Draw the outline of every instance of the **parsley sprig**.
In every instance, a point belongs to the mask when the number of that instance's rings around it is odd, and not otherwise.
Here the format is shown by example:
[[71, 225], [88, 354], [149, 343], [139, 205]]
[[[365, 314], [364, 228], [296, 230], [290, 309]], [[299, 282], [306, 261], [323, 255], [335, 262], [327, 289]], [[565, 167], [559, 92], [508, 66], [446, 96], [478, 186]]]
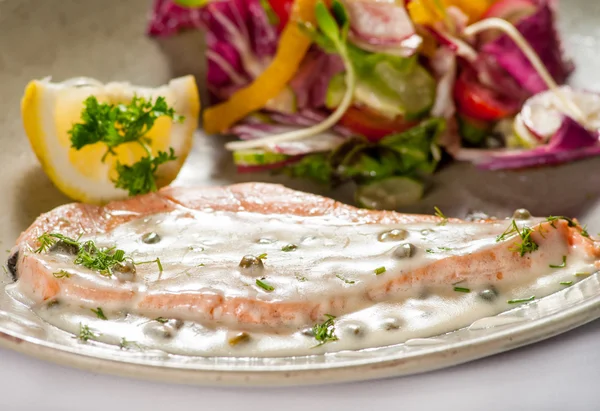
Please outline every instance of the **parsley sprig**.
[[146, 156], [130, 166], [117, 161], [116, 166], [117, 178], [114, 182], [116, 187], [127, 190], [130, 196], [157, 191], [156, 174], [159, 166], [177, 158], [172, 148], [167, 152], [159, 151], [155, 157], [151, 149], [151, 140], [145, 136], [154, 125], [157, 119], [164, 116], [168, 117], [177, 122], [183, 121], [183, 117], [176, 114], [173, 108], [169, 107], [164, 97], [158, 97], [154, 103], [142, 97], [135, 96], [129, 104], [116, 104], [100, 103], [95, 96], [90, 96], [85, 101], [85, 106], [81, 115], [81, 123], [75, 124], [69, 132], [72, 147], [77, 150], [92, 144], [100, 143], [106, 145], [107, 150], [102, 159], [103, 163], [109, 155], [116, 155], [116, 148], [127, 143], [137, 143], [144, 149]]

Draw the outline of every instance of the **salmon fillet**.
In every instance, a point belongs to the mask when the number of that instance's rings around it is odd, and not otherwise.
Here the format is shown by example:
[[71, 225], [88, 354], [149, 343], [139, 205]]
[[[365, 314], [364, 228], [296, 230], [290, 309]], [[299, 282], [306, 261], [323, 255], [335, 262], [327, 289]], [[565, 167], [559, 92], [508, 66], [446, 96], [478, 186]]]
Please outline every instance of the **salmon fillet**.
[[[462, 281], [471, 284], [495, 285], [545, 274], [552, 270], [551, 265], [574, 260], [593, 266], [598, 264], [600, 245], [581, 233], [583, 229], [571, 219], [530, 219], [517, 226], [531, 228], [530, 240], [537, 246], [532, 252], [519, 252], [524, 238], [514, 233], [496, 241], [509, 225], [509, 220], [483, 220], [475, 223], [437, 217], [358, 209], [327, 198], [292, 190], [278, 185], [249, 183], [222, 187], [189, 188], [167, 187], [155, 193], [111, 203], [103, 207], [81, 204], [63, 205], [41, 216], [18, 239], [8, 264], [21, 293], [38, 304], [58, 300], [84, 306], [126, 310], [151, 317], [179, 318], [213, 324], [233, 324], [243, 327], [278, 327], [299, 328], [316, 322], [326, 314], [342, 315], [381, 301], [400, 299], [416, 289], [431, 287], [447, 287]], [[74, 264], [74, 256], [60, 251], [34, 252], [40, 245], [38, 237], [45, 233], [59, 233], [70, 237], [96, 241], [100, 246], [121, 248], [136, 261], [135, 274], [132, 278], [101, 275], [96, 271]], [[140, 239], [151, 231], [161, 239], [148, 245]], [[157, 258], [162, 261], [162, 271], [154, 264], [136, 264]], [[248, 254], [253, 265], [243, 268], [239, 263]], [[70, 275], [57, 276], [57, 272], [66, 272]]]

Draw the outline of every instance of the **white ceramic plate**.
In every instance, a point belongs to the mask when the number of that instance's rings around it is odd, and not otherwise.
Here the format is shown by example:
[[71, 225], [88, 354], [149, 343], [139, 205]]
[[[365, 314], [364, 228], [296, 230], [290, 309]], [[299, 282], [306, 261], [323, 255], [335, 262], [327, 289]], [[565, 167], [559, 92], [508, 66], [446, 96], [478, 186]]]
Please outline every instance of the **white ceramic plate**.
[[[409, 374], [450, 366], [494, 354], [551, 337], [600, 317], [600, 281], [596, 274], [558, 293], [499, 315], [496, 326], [488, 329], [464, 329], [441, 336], [388, 347], [307, 357], [281, 358], [208, 358], [175, 356], [159, 352], [120, 351], [117, 347], [95, 343], [81, 344], [71, 336], [43, 322], [24, 306], [16, 303], [0, 291], [0, 345], [41, 359], [79, 368], [140, 378], [192, 384], [281, 385], [352, 381]], [[144, 0], [89, 2], [48, 2], [28, 0], [0, 0], [0, 89], [4, 92], [0, 101], [0, 162], [4, 168], [0, 183], [4, 201], [0, 202], [0, 244], [9, 249], [20, 232], [40, 214], [69, 201], [55, 190], [39, 168], [23, 133], [18, 113], [19, 101], [27, 80], [51, 75], [59, 81], [72, 76], [83, 75], [105, 80], [128, 80], [139, 84], [158, 85], [175, 76], [203, 71], [199, 60], [189, 50], [198, 50], [198, 38], [191, 35], [160, 43], [160, 47], [143, 36], [148, 1]], [[509, 216], [515, 208], [525, 207], [537, 215], [570, 215], [590, 224], [590, 233], [600, 233], [600, 205], [600, 173], [590, 171], [600, 169], [600, 158], [554, 168], [532, 170], [520, 173], [476, 171], [468, 165], [455, 165], [439, 173], [429, 194], [420, 204], [402, 211], [428, 213], [438, 204], [448, 215], [462, 217], [470, 210], [482, 210], [499, 217]], [[573, 80], [578, 86], [598, 90], [600, 36], [594, 16], [600, 15], [600, 3], [595, 0], [570, 0], [561, 2], [562, 22], [568, 50], [579, 66]], [[176, 184], [223, 184], [253, 180], [277, 182], [308, 191], [319, 191], [317, 187], [294, 181], [262, 175], [236, 176], [228, 156], [221, 150], [222, 142], [198, 136], [196, 146]], [[346, 202], [353, 201], [348, 190], [325, 194]], [[0, 288], [11, 280], [0, 272]], [[9, 39], [23, 39], [18, 45]], [[106, 59], [107, 54], [121, 58]]]

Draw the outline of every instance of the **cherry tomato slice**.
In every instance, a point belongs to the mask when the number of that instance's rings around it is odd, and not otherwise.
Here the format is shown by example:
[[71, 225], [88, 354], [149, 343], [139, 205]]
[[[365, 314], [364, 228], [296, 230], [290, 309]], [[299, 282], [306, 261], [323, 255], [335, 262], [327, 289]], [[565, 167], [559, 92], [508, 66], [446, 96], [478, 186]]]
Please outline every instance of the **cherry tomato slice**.
[[474, 76], [465, 71], [458, 78], [455, 84], [454, 91], [454, 98], [458, 107], [458, 111], [463, 114], [474, 119], [493, 122], [514, 114], [518, 111], [519, 105], [515, 103], [504, 100], [493, 91], [478, 83]]
[[271, 7], [279, 19], [279, 25], [278, 29], [281, 30], [285, 27], [289, 20], [294, 0], [268, 0]]
[[365, 137], [371, 141], [377, 141], [389, 135], [407, 130], [418, 124], [418, 122], [410, 122], [403, 119], [397, 119], [391, 120], [361, 108], [351, 107], [346, 111], [339, 124], [347, 128], [356, 133]]

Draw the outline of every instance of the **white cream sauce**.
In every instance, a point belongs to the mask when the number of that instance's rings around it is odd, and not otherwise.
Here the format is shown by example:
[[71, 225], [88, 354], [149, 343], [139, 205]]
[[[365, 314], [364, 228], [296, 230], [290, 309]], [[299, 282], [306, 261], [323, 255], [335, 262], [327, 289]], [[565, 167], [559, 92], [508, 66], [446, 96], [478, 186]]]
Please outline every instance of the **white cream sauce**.
[[[550, 261], [541, 258], [533, 272], [515, 276], [518, 280], [504, 281], [494, 285], [476, 281], [465, 281], [455, 285], [414, 283], [406, 293], [372, 301], [365, 297], [368, 290], [402, 274], [452, 255], [466, 255], [496, 245], [496, 238], [509, 224], [508, 220], [487, 224], [449, 224], [422, 223], [395, 225], [345, 223], [320, 217], [269, 216], [256, 214], [185, 210], [143, 218], [119, 226], [110, 233], [91, 238], [97, 245], [122, 249], [137, 262], [160, 258], [164, 271], [160, 272], [156, 264], [138, 265], [135, 277], [124, 281], [73, 264], [74, 256], [55, 252], [37, 255], [52, 272], [67, 270], [72, 276], [63, 280], [99, 288], [126, 288], [135, 292], [136, 298], [124, 305], [108, 301], [100, 305], [108, 320], [99, 319], [91, 310], [97, 305], [59, 295], [56, 303], [33, 304], [18, 282], [6, 290], [15, 298], [31, 305], [42, 319], [78, 336], [81, 324], [89, 326], [98, 341], [118, 345], [125, 337], [129, 349], [157, 349], [184, 355], [255, 356], [302, 355], [383, 346], [405, 342], [410, 343], [468, 326], [483, 328], [494, 325], [487, 318], [517, 306], [507, 301], [534, 296], [538, 299], [568, 287], [559, 283], [580, 280], [574, 273], [595, 272], [593, 262], [576, 250], [571, 254], [566, 269], [552, 269], [548, 264], [559, 264], [565, 249], [549, 250]], [[146, 312], [135, 307], [144, 295], [155, 293], [208, 292], [229, 297], [244, 297], [266, 302], [287, 301], [314, 301], [326, 304], [331, 296], [346, 295], [350, 302], [344, 313], [335, 319], [335, 333], [340, 340], [319, 346], [310, 331], [312, 324], [306, 322], [308, 313], [299, 313], [297, 321], [278, 328], [241, 326], [230, 318], [215, 318], [210, 320], [186, 307], [160, 312]], [[250, 270], [238, 267], [244, 255], [258, 256], [267, 253], [263, 270]], [[399, 258], [393, 254], [396, 248], [408, 243], [414, 246], [413, 257]], [[146, 245], [141, 238], [150, 231], [158, 234], [161, 241]], [[228, 341], [245, 331], [249, 337], [232, 346]], [[256, 285], [256, 279], [261, 279], [275, 289], [269, 292]], [[292, 251], [281, 251], [289, 243], [298, 247]], [[171, 318], [166, 324], [152, 319], [157, 317]], [[541, 220], [528, 220], [520, 223], [531, 226]], [[400, 230], [399, 235], [381, 235], [395, 229]], [[375, 269], [385, 267], [385, 273], [376, 276]], [[455, 291], [454, 286], [469, 289], [468, 293]]]

